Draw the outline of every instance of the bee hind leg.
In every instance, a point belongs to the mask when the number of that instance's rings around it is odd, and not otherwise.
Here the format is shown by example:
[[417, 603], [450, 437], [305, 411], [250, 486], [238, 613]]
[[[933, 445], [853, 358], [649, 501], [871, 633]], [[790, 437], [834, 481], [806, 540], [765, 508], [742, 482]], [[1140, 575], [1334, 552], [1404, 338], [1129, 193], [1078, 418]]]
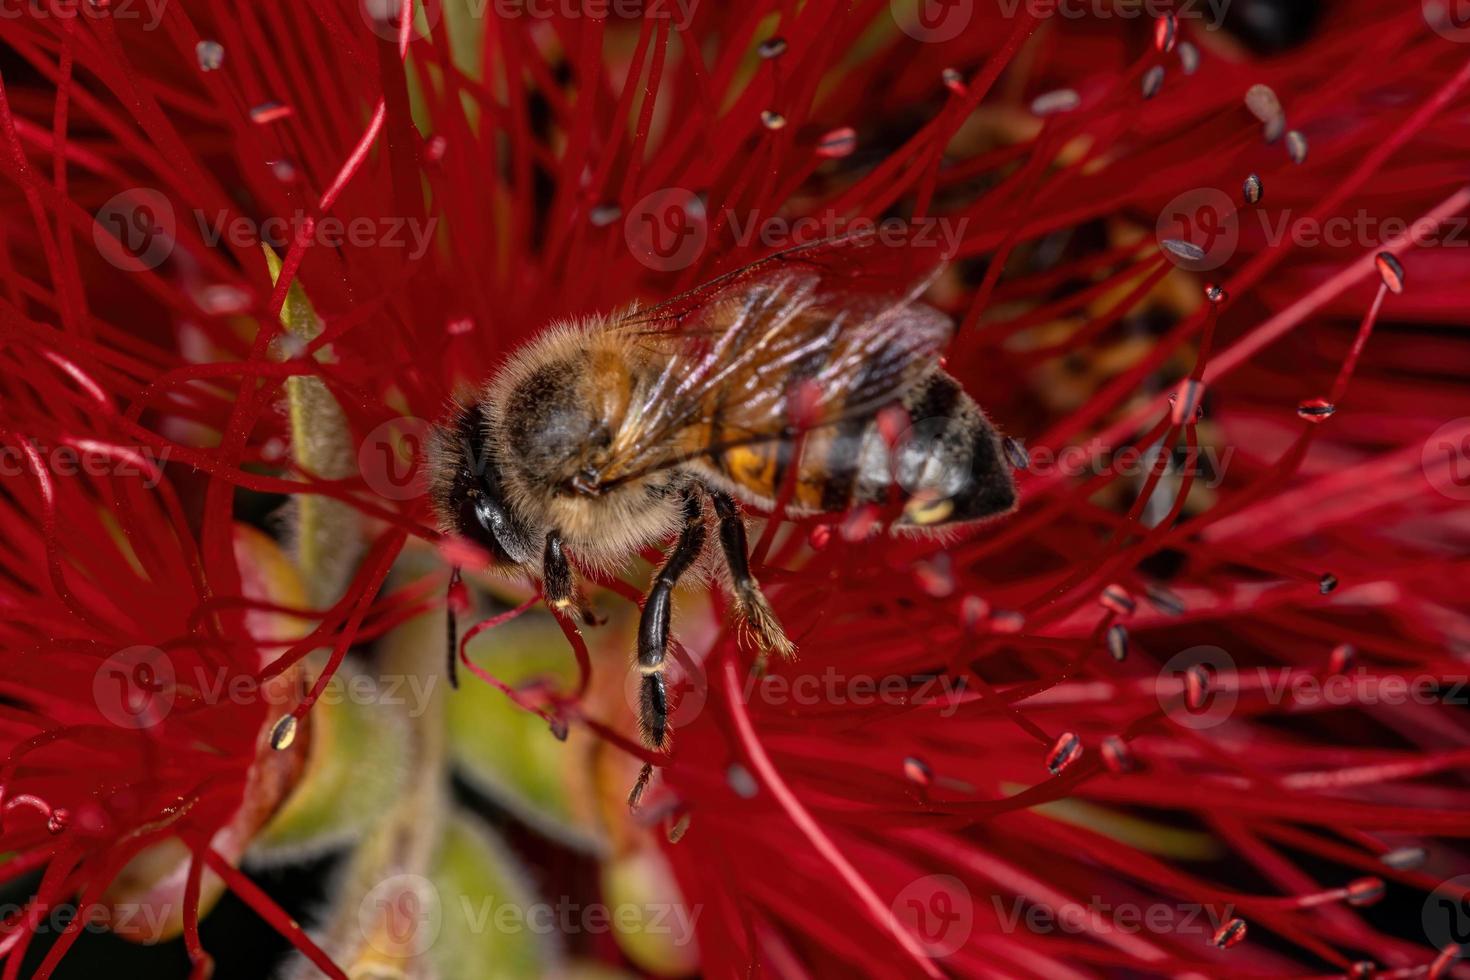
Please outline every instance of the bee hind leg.
[[666, 749], [668, 741], [668, 703], [664, 675], [673, 590], [679, 579], [698, 557], [703, 547], [706, 533], [701, 499], [695, 494], [687, 491], [684, 497], [684, 524], [679, 539], [654, 577], [641, 614], [638, 632], [638, 669], [643, 676], [640, 691], [640, 729], [644, 743], [653, 749]]
[[722, 548], [730, 572], [731, 586], [737, 609], [745, 627], [753, 636], [760, 651], [757, 672], [764, 672], [766, 657], [773, 652], [787, 660], [795, 655], [796, 647], [789, 639], [749, 567], [748, 546], [744, 524], [737, 504], [731, 496], [721, 491], [709, 490], [719, 519], [719, 529]]

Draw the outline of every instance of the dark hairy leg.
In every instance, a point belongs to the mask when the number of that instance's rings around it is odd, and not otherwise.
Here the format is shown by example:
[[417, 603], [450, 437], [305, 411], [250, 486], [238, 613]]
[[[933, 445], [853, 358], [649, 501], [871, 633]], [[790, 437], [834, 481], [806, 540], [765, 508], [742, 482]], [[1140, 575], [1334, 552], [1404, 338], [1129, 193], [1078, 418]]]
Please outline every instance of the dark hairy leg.
[[461, 567], [457, 565], [452, 567], [446, 595], [446, 635], [448, 656], [447, 669], [449, 683], [453, 689], [458, 689], [458, 637], [455, 598], [461, 582]]
[[785, 658], [793, 656], [796, 648], [788, 638], [749, 568], [748, 547], [744, 524], [737, 503], [730, 495], [718, 490], [709, 489], [719, 521], [719, 536], [730, 574], [731, 586], [736, 606], [744, 627], [753, 635], [760, 652], [762, 669], [765, 656], [773, 652]]
[[654, 748], [664, 748], [668, 735], [668, 714], [667, 691], [663, 675], [668, 640], [673, 590], [679, 579], [697, 559], [703, 547], [706, 534], [702, 504], [698, 494], [691, 489], [683, 494], [684, 525], [678, 540], [655, 575], [645, 601], [638, 629], [638, 668], [643, 676], [640, 697], [640, 727], [644, 743]]
[[577, 616], [587, 625], [598, 625], [601, 621], [597, 619], [576, 586], [568, 559], [563, 548], [560, 532], [554, 529], [547, 533], [543, 555], [543, 590], [546, 601], [556, 613]]

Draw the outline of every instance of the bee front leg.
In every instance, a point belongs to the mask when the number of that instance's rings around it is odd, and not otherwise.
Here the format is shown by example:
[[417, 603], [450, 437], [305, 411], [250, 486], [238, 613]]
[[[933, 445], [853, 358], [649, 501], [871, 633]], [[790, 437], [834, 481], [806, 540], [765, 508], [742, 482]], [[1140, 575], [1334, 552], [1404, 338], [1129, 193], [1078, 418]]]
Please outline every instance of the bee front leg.
[[601, 621], [597, 619], [575, 584], [559, 531], [554, 529], [547, 533], [543, 555], [543, 592], [548, 604], [558, 613], [577, 616], [587, 625], [599, 625]]
[[667, 692], [664, 675], [673, 590], [682, 574], [692, 565], [702, 550], [706, 534], [701, 499], [692, 491], [686, 491], [683, 500], [684, 525], [678, 541], [654, 577], [643, 607], [638, 630], [638, 669], [643, 676], [640, 697], [640, 729], [644, 743], [659, 750], [666, 747], [668, 736], [668, 713]]
[[757, 669], [763, 673], [766, 655], [773, 652], [787, 659], [795, 655], [795, 646], [787, 637], [779, 621], [749, 567], [748, 546], [744, 524], [737, 504], [731, 496], [721, 491], [709, 489], [719, 520], [719, 529], [722, 548], [730, 572], [731, 586], [738, 611], [746, 626], [754, 635], [761, 652]]

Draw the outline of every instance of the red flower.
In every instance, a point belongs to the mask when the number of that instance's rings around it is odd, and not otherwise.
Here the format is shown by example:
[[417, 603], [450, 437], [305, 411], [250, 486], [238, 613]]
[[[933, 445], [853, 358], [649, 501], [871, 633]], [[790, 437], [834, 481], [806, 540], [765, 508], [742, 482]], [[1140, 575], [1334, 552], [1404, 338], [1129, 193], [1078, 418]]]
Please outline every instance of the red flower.
[[[35, 908], [101, 888], [141, 845], [174, 835], [193, 851], [184, 923], [196, 961], [200, 861], [268, 908], [207, 842], [280, 798], [255, 792], [260, 732], [286, 733], [258, 704], [177, 708], [147, 733], [97, 742], [93, 678], [108, 655], [137, 644], [262, 678], [325, 643], [334, 653], [292, 716], [303, 718], [350, 647], [421, 610], [424, 592], [377, 592], [406, 541], [438, 541], [426, 501], [391, 456], [547, 322], [663, 297], [782, 247], [851, 231], [927, 236], [954, 261], [930, 295], [959, 325], [946, 365], [1015, 440], [1021, 512], [951, 541], [885, 536], [881, 510], [764, 525], [752, 562], [801, 655], [757, 680], [724, 617], [686, 622], [671, 754], [637, 750], [598, 631], [569, 633], [581, 683], [504, 686], [518, 704], [660, 766], [637, 818], [668, 829], [667, 855], [697, 922], [704, 973], [1069, 976], [1407, 975], [1452, 967], [1454, 935], [1419, 935], [1414, 909], [1456, 866], [1467, 730], [1452, 704], [1469, 634], [1459, 588], [1467, 439], [1456, 228], [1470, 204], [1458, 162], [1470, 71], [1452, 21], [1365, 0], [1338, 4], [1297, 47], [1267, 61], [1191, 10], [1145, 23], [1131, 2], [1073, 19], [1058, 5], [865, 5], [651, 5], [642, 17], [462, 15], [432, 3], [410, 23], [343, 4], [215, 17], [169, 5], [155, 27], [106, 16], [0, 21], [13, 52], [0, 119], [8, 159], [10, 239], [32, 245], [0, 267], [15, 379], [6, 383], [6, 445], [124, 446], [171, 455], [169, 476], [152, 491], [95, 480], [8, 479], [1, 501], [20, 530], [6, 565], [7, 710], [3, 840], [16, 871], [46, 868]], [[258, 493], [299, 495], [368, 530], [311, 602], [328, 610], [313, 639], [270, 651], [244, 621], [231, 512]], [[323, 417], [276, 411], [291, 385], [359, 446], [357, 465], [312, 442]], [[1388, 893], [1412, 923], [1356, 912]], [[91, 764], [100, 750], [117, 757], [104, 780]], [[602, 583], [634, 600], [643, 582]]]

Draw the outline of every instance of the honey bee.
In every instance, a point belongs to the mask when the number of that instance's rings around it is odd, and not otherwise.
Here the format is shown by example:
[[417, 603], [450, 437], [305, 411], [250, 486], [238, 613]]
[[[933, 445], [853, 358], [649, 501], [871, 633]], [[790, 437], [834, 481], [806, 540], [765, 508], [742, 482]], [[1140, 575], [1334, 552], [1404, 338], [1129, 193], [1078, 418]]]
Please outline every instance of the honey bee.
[[[770, 512], [785, 490], [793, 516], [843, 512], [861, 505], [895, 504], [894, 530], [924, 533], [989, 518], [1013, 510], [1017, 493], [999, 434], [976, 403], [939, 364], [953, 327], [948, 317], [919, 301], [933, 274], [893, 291], [863, 268], [892, 264], [871, 238], [850, 237], [789, 249], [654, 307], [552, 325], [509, 357], [474, 399], [433, 430], [428, 451], [431, 495], [442, 529], [482, 546], [499, 565], [532, 574], [552, 609], [592, 621], [567, 558], [604, 572], [617, 569], [640, 550], [674, 540], [647, 593], [638, 630], [641, 735], [650, 748], [667, 748], [669, 707], [664, 675], [673, 589], [691, 568], [712, 566], [731, 595], [735, 614], [761, 655], [793, 656], [793, 646], [750, 568], [743, 504]], [[897, 408], [918, 422], [896, 441], [879, 418]]]

